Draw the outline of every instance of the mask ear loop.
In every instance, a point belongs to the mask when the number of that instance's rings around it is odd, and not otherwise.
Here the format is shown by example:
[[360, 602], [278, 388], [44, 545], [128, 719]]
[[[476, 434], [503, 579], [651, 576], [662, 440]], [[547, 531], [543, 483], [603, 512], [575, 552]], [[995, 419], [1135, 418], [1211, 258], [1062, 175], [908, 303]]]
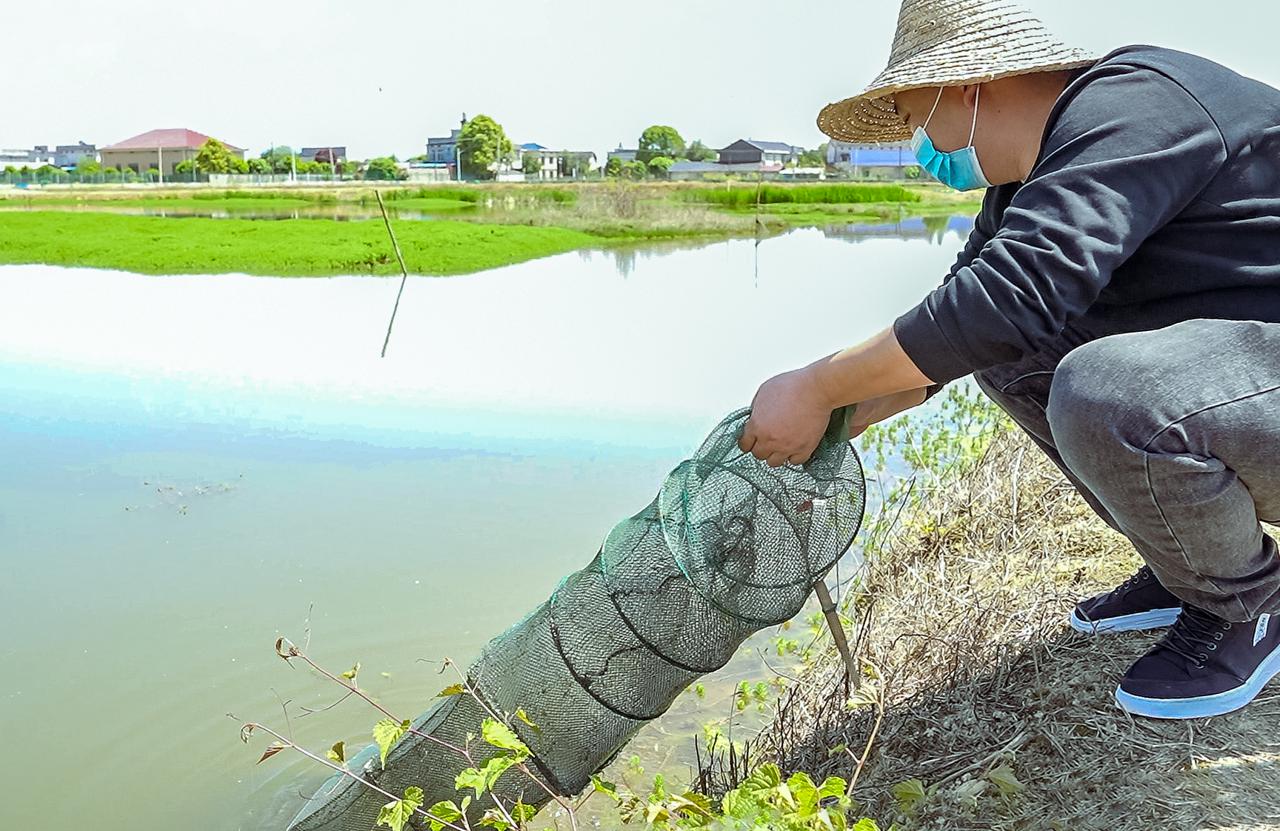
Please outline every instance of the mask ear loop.
[[976, 120], [978, 112], [978, 108], [980, 100], [981, 84], [978, 84], [975, 96], [975, 108], [971, 130], [971, 134], [969, 139], [968, 146], [973, 146], [973, 141], [976, 134]]
[[927, 127], [931, 120], [934, 113], [935, 113], [945, 88], [940, 86], [938, 95], [927, 119], [922, 128], [927, 130]]

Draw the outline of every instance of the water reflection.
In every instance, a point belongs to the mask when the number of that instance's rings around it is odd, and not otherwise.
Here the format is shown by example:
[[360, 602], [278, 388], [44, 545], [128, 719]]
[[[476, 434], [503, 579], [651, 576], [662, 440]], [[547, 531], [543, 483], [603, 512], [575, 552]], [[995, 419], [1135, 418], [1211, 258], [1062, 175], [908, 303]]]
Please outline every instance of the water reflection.
[[974, 227], [974, 217], [966, 215], [946, 216], [904, 217], [891, 222], [878, 223], [830, 224], [821, 227], [826, 237], [853, 242], [859, 242], [870, 239], [885, 239], [923, 240], [936, 245], [943, 245], [949, 236], [967, 237]]

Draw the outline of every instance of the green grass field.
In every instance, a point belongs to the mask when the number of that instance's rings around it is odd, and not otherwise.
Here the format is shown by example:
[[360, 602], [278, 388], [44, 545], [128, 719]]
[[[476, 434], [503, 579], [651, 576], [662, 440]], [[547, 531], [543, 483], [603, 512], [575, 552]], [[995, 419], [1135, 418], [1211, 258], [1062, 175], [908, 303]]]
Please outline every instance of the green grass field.
[[[0, 263], [34, 263], [114, 269], [150, 274], [237, 273], [277, 276], [329, 276], [343, 274], [396, 274], [400, 272], [381, 220], [335, 222], [143, 217], [111, 214], [31, 211], [0, 213]], [[588, 234], [563, 228], [496, 225], [443, 221], [397, 223], [395, 230], [410, 273], [426, 275], [453, 275], [473, 272], [601, 244], [603, 240]]]

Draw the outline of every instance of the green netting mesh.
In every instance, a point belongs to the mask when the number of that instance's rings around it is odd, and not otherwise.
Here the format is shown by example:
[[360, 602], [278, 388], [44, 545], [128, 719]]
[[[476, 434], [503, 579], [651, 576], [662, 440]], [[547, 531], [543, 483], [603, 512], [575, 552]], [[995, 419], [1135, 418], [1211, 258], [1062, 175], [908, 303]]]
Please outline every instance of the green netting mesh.
[[[839, 410], [809, 463], [772, 468], [737, 447], [749, 410], [742, 409], [721, 420], [692, 457], [671, 471], [654, 500], [640, 512], [616, 525], [588, 566], [564, 579], [549, 599], [488, 645], [469, 670], [470, 684], [491, 708], [508, 713], [522, 707], [541, 730], [514, 724], [544, 781], [562, 794], [576, 794], [612, 759], [646, 722], [664, 713], [678, 694], [700, 676], [723, 667], [750, 634], [797, 615], [811, 590], [851, 544], [863, 517], [865, 485], [861, 464], [847, 439], [850, 410]], [[426, 805], [456, 797], [455, 776], [469, 764], [453, 751], [410, 733], [393, 748], [383, 770], [372, 745], [348, 763], [350, 768], [395, 795], [414, 785], [424, 788]], [[368, 831], [386, 797], [338, 774], [309, 799], [290, 827], [297, 831]], [[476, 733], [485, 714], [479, 703], [466, 695], [440, 699], [413, 723], [414, 728], [457, 746]], [[523, 775], [508, 771], [494, 788], [497, 797], [541, 807], [550, 797]], [[471, 807], [477, 818], [493, 804], [487, 797]], [[480, 743], [474, 760], [481, 765], [493, 750]]]

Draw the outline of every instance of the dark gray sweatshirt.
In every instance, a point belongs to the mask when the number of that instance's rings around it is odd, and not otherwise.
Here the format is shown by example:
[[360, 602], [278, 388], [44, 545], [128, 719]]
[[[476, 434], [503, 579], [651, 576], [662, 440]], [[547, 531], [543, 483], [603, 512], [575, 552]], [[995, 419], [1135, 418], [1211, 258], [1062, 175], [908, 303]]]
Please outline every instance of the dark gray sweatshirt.
[[1280, 91], [1201, 57], [1158, 47], [1137, 45], [1118, 49], [1075, 75], [1050, 111], [1038, 159], [1026, 181], [988, 188], [971, 236], [943, 284], [893, 324], [899, 343], [923, 373], [939, 384], [1041, 351], [1066, 336], [1083, 343], [1093, 332], [1152, 330], [1191, 318], [1212, 318], [1280, 322]]

